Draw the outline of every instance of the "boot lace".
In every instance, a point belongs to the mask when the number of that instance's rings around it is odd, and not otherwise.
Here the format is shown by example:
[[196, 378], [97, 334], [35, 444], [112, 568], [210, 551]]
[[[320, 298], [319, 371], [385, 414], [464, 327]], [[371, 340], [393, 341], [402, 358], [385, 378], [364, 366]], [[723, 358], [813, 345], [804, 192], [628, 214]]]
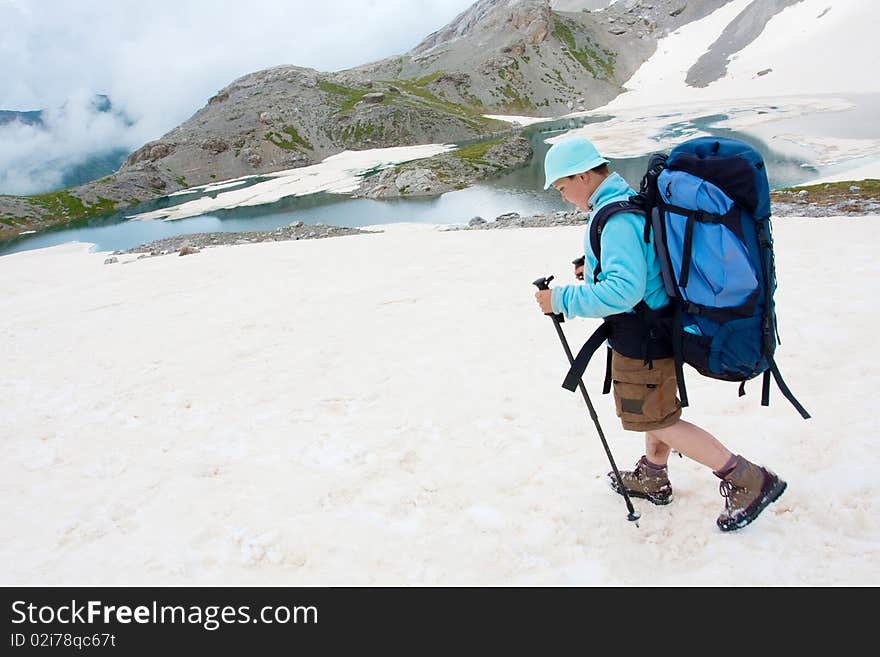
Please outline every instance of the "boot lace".
[[731, 496], [733, 492], [734, 487], [732, 483], [726, 480], [721, 480], [719, 484], [719, 492], [725, 501], [725, 509], [729, 514], [731, 507]]

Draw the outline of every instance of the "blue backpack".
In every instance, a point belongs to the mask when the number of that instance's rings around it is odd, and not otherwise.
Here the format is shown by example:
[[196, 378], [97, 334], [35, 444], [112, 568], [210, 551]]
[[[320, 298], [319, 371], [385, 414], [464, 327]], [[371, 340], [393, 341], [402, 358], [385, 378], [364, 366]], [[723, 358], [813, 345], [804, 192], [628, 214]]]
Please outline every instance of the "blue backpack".
[[[671, 343], [682, 406], [688, 406], [682, 363], [688, 363], [703, 375], [717, 379], [740, 382], [739, 396], [745, 395], [745, 382], [763, 373], [762, 405], [769, 405], [770, 377], [774, 378], [781, 391], [805, 419], [811, 417], [786, 386], [773, 357], [779, 340], [773, 295], [777, 287], [770, 220], [769, 184], [762, 156], [749, 145], [729, 138], [701, 137], [682, 143], [668, 155], [654, 154], [641, 184], [640, 193], [629, 201], [604, 205], [590, 223], [590, 244], [596, 258], [600, 261], [600, 235], [605, 224], [615, 213], [634, 212], [645, 215], [645, 241], [649, 242], [652, 229], [665, 287], [673, 303], [661, 314], [651, 310], [643, 301], [634, 309], [646, 336], [660, 333]], [[563, 386], [574, 391], [592, 354], [606, 338], [614, 346], [614, 318], [609, 318], [589, 340], [573, 364]], [[651, 353], [645, 336], [643, 353], [650, 363]], [[604, 390], [611, 389], [608, 371]], [[598, 280], [599, 265], [593, 279]]]

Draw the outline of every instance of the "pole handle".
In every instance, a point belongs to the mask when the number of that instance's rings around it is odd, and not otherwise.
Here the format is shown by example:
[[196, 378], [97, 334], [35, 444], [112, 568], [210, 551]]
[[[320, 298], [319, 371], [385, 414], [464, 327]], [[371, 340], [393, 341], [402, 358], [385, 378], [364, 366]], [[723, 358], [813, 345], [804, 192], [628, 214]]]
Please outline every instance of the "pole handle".
[[[533, 283], [539, 290], [550, 290], [549, 284], [554, 278], [553, 274], [549, 276], [536, 279]], [[544, 314], [551, 317], [557, 322], [560, 323], [564, 323], [564, 316], [561, 314], [555, 314], [551, 312], [549, 313]]]

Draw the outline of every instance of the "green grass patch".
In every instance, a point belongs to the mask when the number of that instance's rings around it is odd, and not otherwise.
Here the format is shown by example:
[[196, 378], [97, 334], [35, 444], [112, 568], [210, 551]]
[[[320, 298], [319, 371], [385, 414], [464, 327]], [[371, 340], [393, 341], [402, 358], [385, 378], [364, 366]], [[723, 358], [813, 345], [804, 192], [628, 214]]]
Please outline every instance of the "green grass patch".
[[189, 186], [184, 176], [180, 176], [175, 179], [175, 182], [179, 185], [184, 188], [189, 187]]
[[452, 155], [462, 160], [483, 165], [493, 166], [483, 159], [488, 151], [494, 146], [503, 143], [504, 139], [497, 139], [465, 145], [450, 153]]
[[18, 197], [24, 201], [40, 208], [45, 214], [54, 218], [63, 218], [70, 221], [86, 217], [109, 213], [115, 211], [116, 203], [108, 198], [99, 197], [95, 203], [88, 203], [66, 191], [66, 190], [53, 192], [25, 197]]
[[528, 98], [520, 96], [517, 90], [509, 84], [496, 88], [503, 98], [501, 102], [503, 108], [508, 111], [522, 112], [526, 113], [533, 110], [535, 106]]
[[292, 126], [284, 126], [280, 132], [270, 131], [266, 132], [264, 136], [265, 140], [284, 150], [293, 150], [297, 151], [305, 149], [309, 150], [313, 150], [312, 144], [306, 139], [299, 135], [298, 131]]
[[588, 37], [588, 44], [579, 49], [572, 29], [581, 27], [576, 23], [564, 18], [553, 12], [553, 35], [563, 43], [565, 52], [596, 78], [612, 79], [613, 75], [616, 57], [614, 53], [608, 50], [601, 48]]
[[87, 206], [88, 214], [102, 214], [114, 212], [117, 204], [113, 200], [102, 197], [98, 197], [97, 202]]
[[[867, 179], [859, 181], [845, 181], [792, 187], [771, 191], [771, 199], [775, 201], [813, 203], [820, 205], [835, 205], [844, 204], [849, 201], [857, 202], [868, 201], [877, 201], [880, 197], [880, 179]], [[809, 193], [804, 195], [799, 194], [804, 190]], [[849, 187], [858, 187], [852, 192]]]
[[441, 70], [419, 78], [408, 80], [408, 82], [420, 87], [424, 87], [436, 80], [447, 72], [443, 70]]
[[86, 205], [82, 200], [66, 191], [53, 192], [26, 197], [32, 205], [36, 205], [53, 215], [58, 216], [74, 217], [85, 216], [86, 212]]
[[385, 126], [368, 122], [360, 122], [360, 121], [340, 129], [339, 136], [343, 142], [350, 144], [363, 144], [366, 140], [377, 141], [385, 138]]
[[[859, 194], [875, 195], [880, 194], [880, 180], [876, 179], [868, 179], [859, 181], [845, 181], [801, 186], [797, 186], [776, 190], [777, 192], [806, 190], [811, 193], [825, 193], [844, 194], [848, 195]], [[850, 191], [851, 186], [860, 188], [854, 192]]]
[[440, 98], [424, 88], [417, 85], [411, 80], [398, 80], [396, 81], [382, 81], [396, 86], [410, 95], [419, 104], [426, 107], [461, 117], [466, 124], [478, 130], [482, 131], [488, 128], [500, 128], [508, 126], [503, 122], [481, 116], [482, 105], [474, 107], [464, 105]]
[[482, 102], [476, 95], [470, 94], [462, 90], [460, 93], [461, 97], [466, 101], [472, 110], [476, 113], [485, 113], [486, 109]]
[[370, 90], [353, 88], [340, 85], [324, 80], [318, 82], [319, 89], [333, 96], [336, 102], [339, 106], [338, 112], [345, 112], [353, 108]]

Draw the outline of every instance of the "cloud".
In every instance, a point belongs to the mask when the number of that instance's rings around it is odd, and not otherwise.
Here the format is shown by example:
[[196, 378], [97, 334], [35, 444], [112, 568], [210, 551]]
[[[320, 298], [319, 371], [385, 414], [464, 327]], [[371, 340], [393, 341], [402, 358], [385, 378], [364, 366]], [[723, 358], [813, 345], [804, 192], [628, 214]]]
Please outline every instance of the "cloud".
[[[81, 105], [81, 100], [97, 93], [109, 94], [115, 106], [134, 120], [133, 126], [108, 126], [101, 117], [91, 121], [74, 110], [52, 122], [48, 136], [18, 126], [0, 131], [0, 179], [26, 181], [29, 167], [16, 165], [13, 153], [30, 163], [39, 162], [42, 149], [57, 160], [56, 141], [86, 149], [99, 142], [133, 148], [157, 138], [195, 113], [213, 94], [239, 76], [271, 66], [290, 64], [328, 71], [339, 70], [408, 51], [430, 33], [442, 27], [473, 3], [469, 0], [341, 0], [319, 3], [302, 0], [252, 0], [245, 2], [218, 0], [76, 0], [0, 0], [0, 62], [0, 109], [28, 110]], [[76, 154], [65, 147], [62, 154]]]
[[44, 110], [41, 116], [42, 124], [28, 125], [16, 121], [0, 126], [0, 193], [15, 194], [35, 194], [62, 187], [65, 175], [74, 167], [84, 164], [85, 159], [106, 155], [120, 149], [131, 150], [137, 147], [140, 136], [125, 116], [117, 112], [97, 112], [94, 107], [95, 97], [75, 92], [61, 107]]

